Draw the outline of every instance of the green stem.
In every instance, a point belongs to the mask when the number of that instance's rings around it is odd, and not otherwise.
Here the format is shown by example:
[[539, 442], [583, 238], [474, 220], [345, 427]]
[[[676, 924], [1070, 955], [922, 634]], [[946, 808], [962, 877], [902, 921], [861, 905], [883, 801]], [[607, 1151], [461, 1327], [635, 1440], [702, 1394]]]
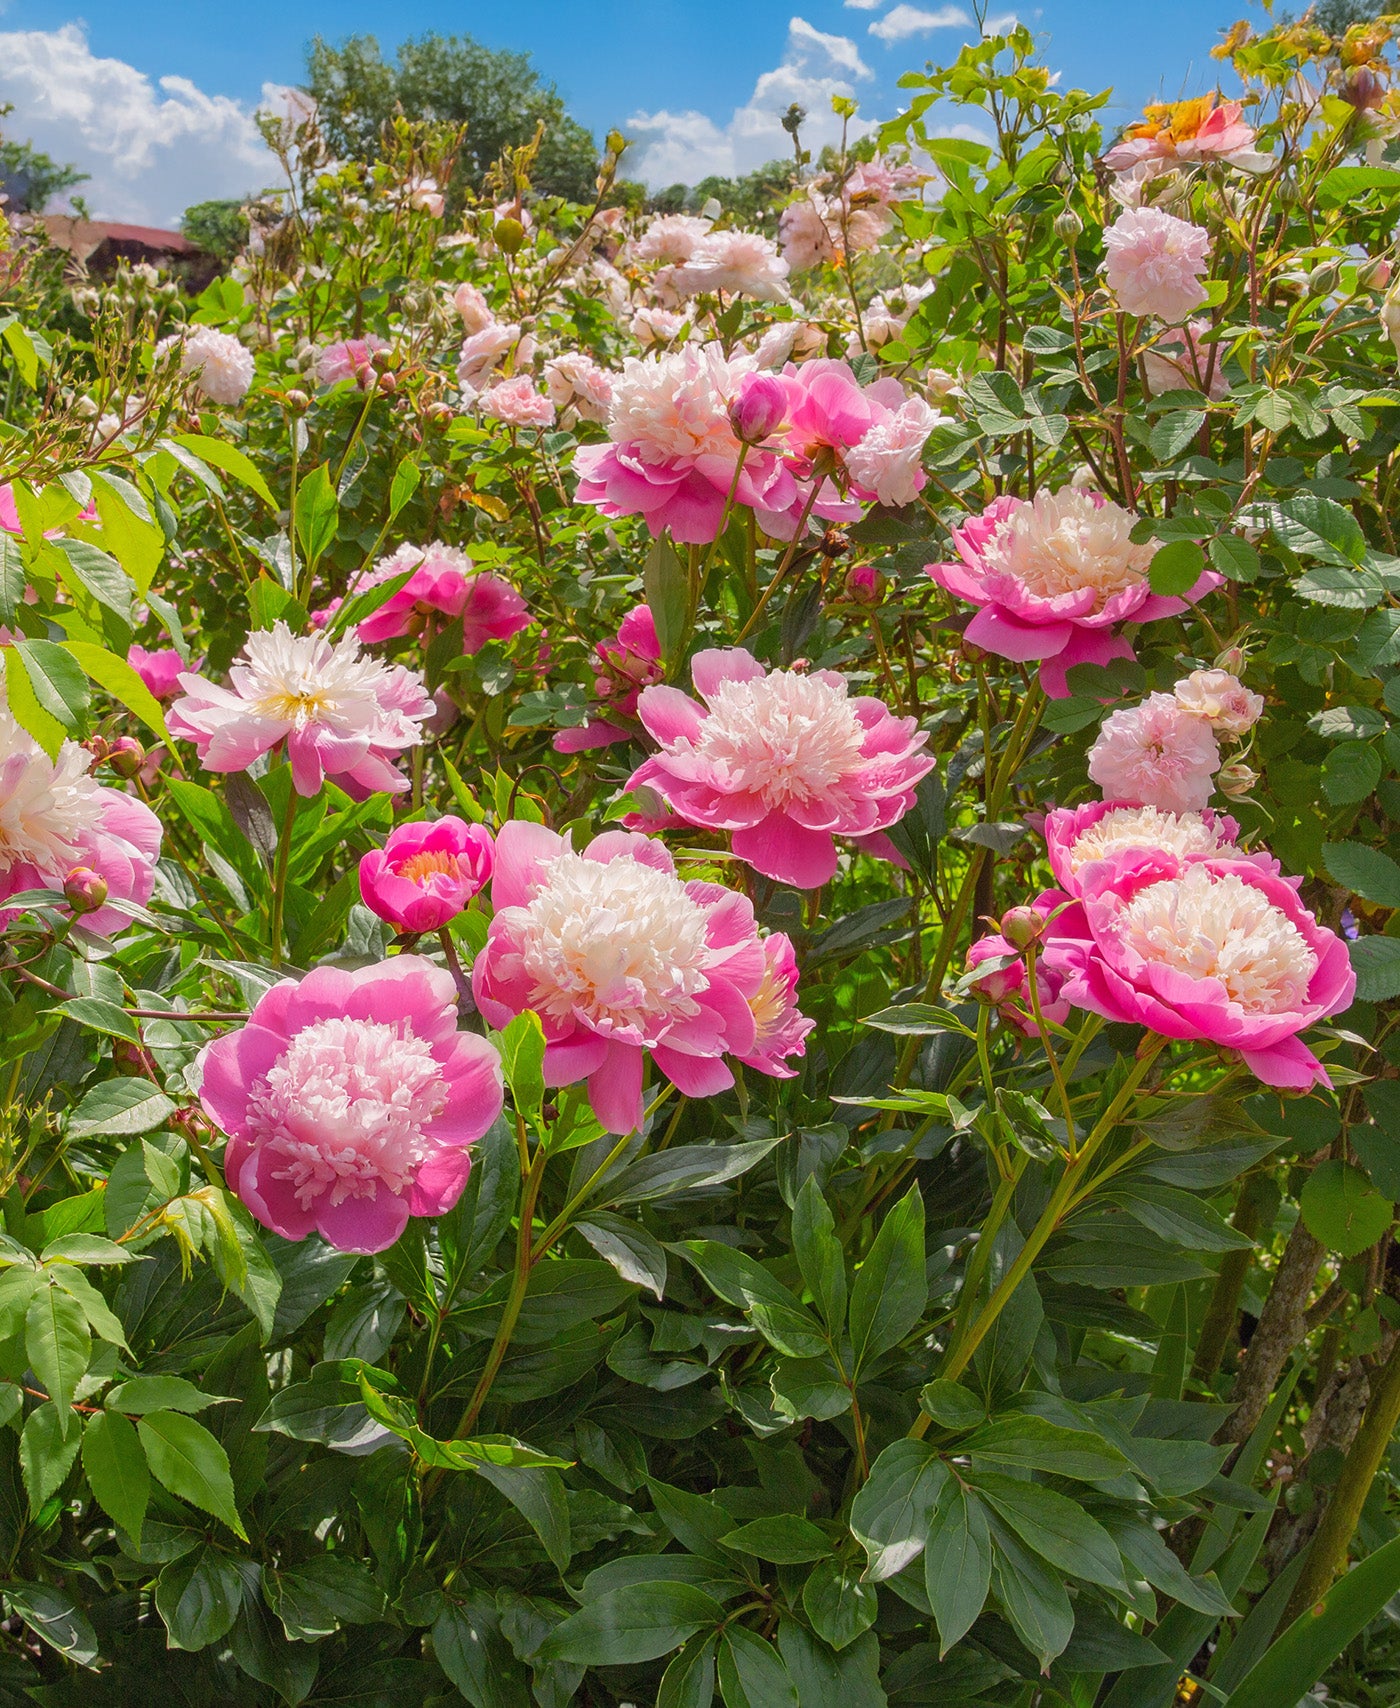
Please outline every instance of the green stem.
[[283, 957], [282, 940], [287, 876], [293, 825], [297, 810], [298, 798], [295, 781], [288, 772], [288, 799], [277, 850], [271, 917], [271, 954], [273, 965], [280, 965]]

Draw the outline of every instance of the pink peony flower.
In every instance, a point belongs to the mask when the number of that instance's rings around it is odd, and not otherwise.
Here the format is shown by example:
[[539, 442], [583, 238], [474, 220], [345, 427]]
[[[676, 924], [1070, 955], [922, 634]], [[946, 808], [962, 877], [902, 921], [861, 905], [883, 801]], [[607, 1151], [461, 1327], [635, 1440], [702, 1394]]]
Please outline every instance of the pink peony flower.
[[786, 421], [788, 406], [788, 393], [779, 376], [770, 373], [749, 372], [742, 375], [736, 395], [730, 406], [730, 421], [737, 438], [746, 445], [757, 445], [770, 438], [782, 428]]
[[475, 655], [491, 640], [506, 641], [529, 626], [532, 621], [525, 599], [507, 582], [494, 574], [482, 573], [471, 578], [467, 585], [465, 603], [462, 610], [464, 654]]
[[1137, 706], [1119, 709], [1106, 717], [1088, 755], [1088, 775], [1100, 786], [1106, 799], [1177, 813], [1199, 812], [1207, 806], [1222, 758], [1210, 722], [1183, 709], [1174, 696], [1155, 692]]
[[1106, 283], [1125, 312], [1136, 315], [1154, 315], [1172, 324], [1179, 324], [1206, 301], [1207, 293], [1200, 279], [1208, 263], [1210, 239], [1206, 230], [1151, 206], [1126, 209], [1104, 233], [1106, 255], [1102, 269]]
[[179, 654], [172, 648], [147, 649], [134, 644], [128, 650], [127, 659], [152, 695], [162, 701], [172, 698], [178, 690], [180, 676], [186, 667]]
[[[75, 743], [65, 741], [52, 761], [4, 707], [0, 705], [0, 901], [32, 889], [62, 890], [74, 869], [85, 868], [105, 885], [105, 904], [82, 914], [84, 929], [102, 936], [110, 936], [129, 925], [131, 917], [116, 904], [127, 900], [144, 906], [151, 896], [162, 837], [160, 822], [145, 805], [120, 791], [100, 785], [89, 776], [94, 757]], [[0, 925], [18, 916], [15, 909], [0, 909]]]
[[195, 326], [181, 338], [165, 340], [161, 344], [173, 343], [180, 349], [180, 365], [183, 372], [195, 376], [198, 390], [213, 402], [227, 405], [239, 402], [249, 390], [254, 374], [254, 356], [235, 336], [203, 326]]
[[1229, 384], [1223, 372], [1224, 351], [1219, 344], [1202, 342], [1212, 327], [1207, 319], [1197, 318], [1158, 337], [1152, 347], [1144, 350], [1142, 355], [1148, 396], [1155, 396], [1171, 390], [1190, 389], [1205, 392], [1213, 401], [1223, 399], [1229, 393]]
[[493, 322], [494, 317], [486, 298], [476, 286], [464, 281], [455, 288], [452, 298], [453, 305], [462, 322], [465, 334], [469, 337], [482, 331]]
[[435, 710], [418, 674], [361, 656], [359, 640], [347, 636], [333, 645], [321, 635], [295, 636], [280, 620], [271, 630], [253, 631], [230, 671], [231, 687], [225, 688], [189, 671], [179, 677], [184, 694], [171, 708], [167, 721], [171, 733], [195, 742], [203, 767], [214, 772], [241, 771], [285, 741], [297, 792], [315, 794], [328, 776], [347, 790], [401, 792], [410, 786], [392, 764], [401, 752], [422, 742], [421, 725]]
[[956, 596], [980, 607], [966, 629], [966, 639], [998, 655], [1019, 662], [1040, 660], [1040, 683], [1053, 698], [1067, 697], [1066, 671], [1079, 663], [1103, 664], [1134, 656], [1130, 644], [1114, 631], [1125, 622], [1141, 623], [1177, 613], [1220, 584], [1220, 575], [1208, 570], [1182, 598], [1153, 595], [1148, 584], [1148, 570], [1156, 547], [1131, 542], [1135, 515], [1098, 495], [1067, 487], [1054, 494], [1041, 490], [1033, 502], [1005, 496], [952, 532], [961, 562], [929, 565], [926, 573]]
[[1292, 882], [1252, 860], [1228, 857], [1183, 859], [1168, 851], [1129, 850], [1081, 868], [1081, 912], [1067, 913], [1052, 926], [1077, 964], [1062, 993], [1071, 1004], [1115, 1021], [1137, 1024], [1168, 1038], [1199, 1040], [1239, 1052], [1244, 1063], [1264, 1084], [1298, 1090], [1331, 1083], [1320, 1062], [1297, 1036], [1307, 1027], [1350, 1006], [1356, 986], [1345, 943], [1303, 907]]
[[837, 868], [836, 835], [865, 839], [894, 825], [913, 805], [917, 784], [935, 765], [921, 750], [927, 738], [910, 719], [895, 718], [877, 698], [849, 698], [846, 680], [834, 672], [767, 671], [747, 651], [703, 650], [692, 660], [692, 679], [703, 705], [673, 687], [648, 687], [637, 701], [641, 722], [663, 750], [638, 768], [627, 786], [651, 786], [686, 823], [732, 832], [733, 853], [765, 875], [800, 888], [814, 888], [828, 881]]
[[580, 476], [576, 498], [609, 516], [642, 515], [653, 534], [669, 528], [676, 541], [707, 544], [717, 536], [732, 486], [736, 502], [762, 512], [787, 512], [799, 499], [795, 481], [775, 452], [764, 450], [749, 451], [734, 487], [742, 449], [728, 415], [747, 365], [726, 360], [715, 347], [685, 347], [673, 353], [645, 360], [629, 358], [615, 384], [609, 423], [610, 444], [579, 447], [573, 463]]
[[758, 991], [748, 1001], [757, 1027], [753, 1047], [737, 1057], [743, 1064], [774, 1078], [794, 1078], [798, 1070], [788, 1065], [788, 1058], [805, 1056], [805, 1040], [816, 1022], [802, 1015], [797, 1007], [798, 971], [794, 947], [785, 933], [773, 933], [761, 940], [766, 965]]
[[750, 296], [763, 301], [786, 301], [789, 294], [786, 282], [789, 269], [773, 241], [755, 232], [737, 230], [712, 231], [697, 241], [688, 259], [668, 271], [668, 284], [680, 297], [686, 298], [705, 293]]
[[518, 374], [495, 384], [480, 395], [479, 407], [482, 414], [511, 426], [540, 428], [552, 425], [555, 419], [555, 407], [551, 399], [536, 390], [533, 380], [527, 374]]
[[361, 895], [366, 905], [401, 932], [441, 931], [483, 889], [491, 874], [495, 850], [490, 834], [481, 824], [470, 824], [452, 815], [431, 822], [402, 824], [391, 831], [383, 849], [373, 850], [362, 857], [359, 869]]
[[504, 1104], [498, 1054], [483, 1038], [457, 1030], [457, 993], [452, 975], [417, 956], [404, 955], [355, 971], [325, 966], [275, 985], [258, 1001], [246, 1025], [206, 1045], [200, 1057], [202, 1107], [229, 1139], [224, 1168], [229, 1185], [259, 1221], [286, 1239], [301, 1240], [314, 1231], [338, 1249], [369, 1254], [387, 1249], [401, 1236], [410, 1215], [439, 1216], [456, 1204], [468, 1177], [471, 1145], [493, 1124]]
[[[651, 610], [645, 603], [636, 606], [621, 622], [615, 641], [596, 643], [595, 692], [612, 715], [635, 719], [640, 691], [664, 677], [661, 649]], [[559, 731], [552, 740], [555, 751], [571, 753], [602, 747], [631, 739], [634, 732], [611, 719], [590, 714], [584, 726]]]
[[566, 352], [547, 361], [544, 367], [544, 378], [549, 397], [560, 415], [572, 410], [577, 419], [594, 422], [606, 422], [613, 395], [613, 375], [583, 352]]
[[1222, 669], [1198, 670], [1175, 683], [1174, 696], [1183, 709], [1205, 719], [1217, 733], [1238, 737], [1248, 732], [1263, 714], [1265, 703], [1263, 697], [1247, 688], [1231, 673]]
[[768, 965], [748, 898], [713, 884], [680, 881], [669, 853], [658, 841], [621, 831], [602, 833], [580, 854], [544, 826], [512, 820], [499, 833], [492, 889], [495, 916], [473, 970], [473, 992], [483, 1016], [496, 1028], [527, 1008], [539, 1015], [545, 1031], [545, 1083], [557, 1086], [587, 1080], [590, 1105], [606, 1130], [626, 1134], [641, 1122], [644, 1052], [685, 1096], [712, 1096], [734, 1083], [723, 1055], [744, 1056], [760, 1048], [754, 1009]]
[[1232, 818], [1207, 810], [1175, 812], [1107, 799], [1073, 808], [1053, 809], [1046, 817], [1044, 829], [1049, 864], [1061, 891], [1078, 897], [1080, 869], [1128, 850], [1147, 850], [1169, 853], [1184, 861], [1200, 857], [1245, 858], [1236, 846], [1240, 828]]
[[409, 580], [356, 628], [359, 640], [367, 645], [422, 632], [427, 619], [438, 616], [457, 619], [465, 608], [474, 568], [469, 557], [457, 548], [433, 542], [423, 548], [406, 543], [376, 563], [371, 570], [357, 581], [352, 591], [358, 593], [392, 580], [411, 569]]
[[373, 358], [376, 352], [390, 348], [389, 342], [372, 333], [362, 338], [334, 342], [319, 352], [316, 362], [316, 375], [322, 385], [331, 385], [345, 381], [353, 381], [362, 392], [374, 386], [376, 375]]

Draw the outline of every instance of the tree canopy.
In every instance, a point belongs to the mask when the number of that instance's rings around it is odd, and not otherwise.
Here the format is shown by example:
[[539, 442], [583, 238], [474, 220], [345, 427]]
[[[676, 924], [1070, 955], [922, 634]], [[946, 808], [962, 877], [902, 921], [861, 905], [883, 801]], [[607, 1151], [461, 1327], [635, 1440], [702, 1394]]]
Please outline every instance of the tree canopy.
[[545, 133], [532, 179], [540, 192], [588, 201], [594, 193], [597, 152], [592, 136], [568, 114], [555, 86], [542, 81], [525, 53], [491, 50], [470, 37], [430, 33], [401, 43], [394, 60], [387, 60], [373, 35], [353, 35], [336, 46], [317, 36], [307, 51], [307, 90], [318, 102], [328, 142], [341, 153], [362, 160], [377, 156], [384, 125], [400, 110], [408, 117], [468, 125], [452, 189], [478, 188], [503, 149], [528, 142], [541, 122]]

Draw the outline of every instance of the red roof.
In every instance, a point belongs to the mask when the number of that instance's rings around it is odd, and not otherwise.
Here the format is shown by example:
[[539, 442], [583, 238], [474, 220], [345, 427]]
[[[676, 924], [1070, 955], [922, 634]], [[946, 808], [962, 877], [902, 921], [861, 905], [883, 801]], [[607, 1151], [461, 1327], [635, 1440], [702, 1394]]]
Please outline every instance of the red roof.
[[105, 241], [135, 243], [154, 251], [183, 255], [201, 253], [198, 246], [180, 232], [129, 224], [101, 221], [84, 221], [72, 215], [46, 215], [39, 218], [51, 242], [85, 259]]

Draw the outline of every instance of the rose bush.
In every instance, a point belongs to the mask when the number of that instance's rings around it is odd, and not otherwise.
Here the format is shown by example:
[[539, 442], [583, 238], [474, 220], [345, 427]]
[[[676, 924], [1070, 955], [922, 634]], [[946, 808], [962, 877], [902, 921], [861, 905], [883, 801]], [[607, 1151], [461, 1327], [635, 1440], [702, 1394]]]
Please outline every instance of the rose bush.
[[3, 226], [0, 467], [0, 1565], [6, 1702], [704, 1707], [968, 1708], [1291, 1708], [1324, 1672], [1331, 1702], [1393, 1699], [1400, 1290], [1392, 1233], [1400, 1187], [1400, 582], [1393, 222], [1400, 171], [1391, 23], [1329, 35], [1312, 16], [1220, 44], [1221, 89], [1105, 129], [1105, 96], [1059, 90], [1018, 25], [905, 82], [907, 111], [790, 174], [761, 220], [647, 202], [610, 137], [591, 207], [533, 195], [531, 144], [455, 211], [452, 130], [394, 120], [372, 165], [333, 161], [308, 104], [264, 121], [288, 183], [254, 207], [247, 250], [196, 298], [140, 269], [68, 284], [37, 232]]

